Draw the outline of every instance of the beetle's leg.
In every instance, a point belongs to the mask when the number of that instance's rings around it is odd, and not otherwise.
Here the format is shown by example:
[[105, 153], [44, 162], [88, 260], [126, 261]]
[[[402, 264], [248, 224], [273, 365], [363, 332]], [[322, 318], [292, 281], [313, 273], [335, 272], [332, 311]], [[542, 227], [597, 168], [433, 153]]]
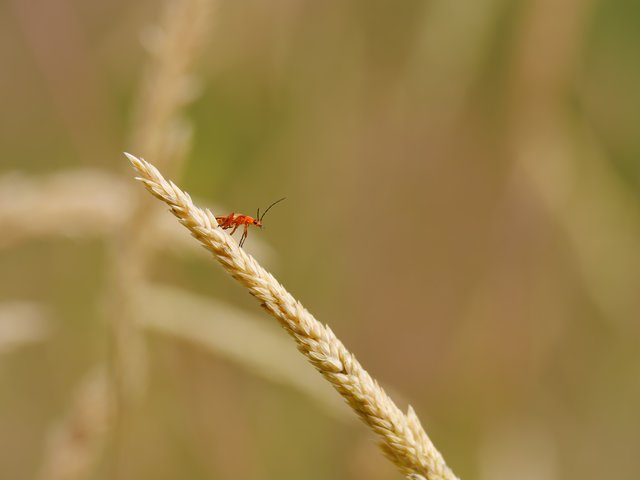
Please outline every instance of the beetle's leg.
[[[231, 235], [233, 235], [237, 229], [239, 225], [240, 224], [236, 224], [230, 234]], [[231, 228], [229, 227], [231, 226], [227, 227], [227, 228]]]
[[244, 227], [244, 231], [241, 238], [239, 245], [241, 247], [243, 247], [244, 244], [248, 235], [248, 224], [245, 224]]

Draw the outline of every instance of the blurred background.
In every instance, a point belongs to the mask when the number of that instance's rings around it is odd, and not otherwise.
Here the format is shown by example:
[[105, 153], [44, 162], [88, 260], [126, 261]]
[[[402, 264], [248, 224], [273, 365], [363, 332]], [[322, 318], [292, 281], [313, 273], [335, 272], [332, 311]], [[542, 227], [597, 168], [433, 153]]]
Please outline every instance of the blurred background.
[[246, 246], [321, 322], [326, 322], [403, 409], [411, 402], [427, 431], [454, 471], [464, 480], [640, 478], [640, 162], [640, 3], [622, 0], [334, 1], [38, 1], [8, 0], [0, 4], [0, 476], [4, 479], [392, 479], [401, 477], [377, 449], [374, 438], [304, 360], [272, 318], [195, 245], [160, 204], [135, 183], [123, 150], [145, 157], [215, 214], [253, 213], [282, 196], [289, 197], [265, 217], [266, 229], [251, 231]]

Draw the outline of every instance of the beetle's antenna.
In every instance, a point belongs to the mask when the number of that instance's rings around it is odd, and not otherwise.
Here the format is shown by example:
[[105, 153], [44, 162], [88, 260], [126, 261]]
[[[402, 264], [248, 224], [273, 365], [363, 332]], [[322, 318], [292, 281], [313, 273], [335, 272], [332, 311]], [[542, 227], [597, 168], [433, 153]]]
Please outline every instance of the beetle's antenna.
[[259, 212], [260, 210], [258, 206], [256, 217], [255, 218], [259, 220], [260, 220], [260, 214]]
[[261, 222], [262, 220], [266, 214], [273, 206], [282, 201], [286, 199], [286, 197], [284, 197], [280, 199], [271, 204], [267, 209], [263, 212], [262, 217], [258, 217]]

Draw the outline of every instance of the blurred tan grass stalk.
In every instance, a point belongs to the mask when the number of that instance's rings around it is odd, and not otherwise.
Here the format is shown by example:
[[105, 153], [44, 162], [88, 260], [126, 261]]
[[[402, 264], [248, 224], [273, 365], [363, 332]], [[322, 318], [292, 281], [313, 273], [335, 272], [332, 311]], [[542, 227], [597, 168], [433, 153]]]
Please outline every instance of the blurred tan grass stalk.
[[10, 352], [19, 347], [44, 340], [49, 335], [50, 321], [48, 309], [35, 302], [23, 301], [7, 301], [0, 303], [0, 355], [6, 353]]
[[[146, 355], [142, 335], [135, 322], [133, 307], [132, 287], [144, 279], [150, 250], [145, 249], [146, 239], [142, 233], [151, 220], [145, 213], [148, 208], [146, 200], [137, 195], [126, 209], [127, 214], [121, 229], [114, 230], [114, 235], [110, 238], [111, 270], [107, 308], [107, 314], [112, 323], [112, 350], [109, 375], [98, 369], [100, 373], [78, 387], [79, 394], [65, 421], [61, 422], [46, 449], [41, 478], [48, 479], [78, 479], [87, 477], [97, 461], [110, 429], [115, 426], [116, 455], [113, 475], [118, 476], [120, 453], [123, 449], [125, 418], [128, 409], [137, 403], [146, 389]], [[146, 78], [142, 86], [132, 138], [133, 145], [145, 152], [153, 153], [167, 165], [176, 165], [184, 155], [190, 140], [190, 130], [181, 115], [182, 108], [194, 98], [194, 80], [190, 73], [210, 26], [209, 19], [215, 0], [166, 0], [161, 24], [153, 30], [153, 35], [147, 35], [146, 42], [151, 57]], [[87, 398], [95, 399], [101, 395], [101, 400], [88, 403]], [[83, 414], [87, 409], [91, 409], [91, 415]], [[88, 396], [81, 392], [95, 392]]]
[[231, 361], [236, 365], [243, 366], [248, 371], [273, 383], [295, 388], [299, 392], [304, 394], [336, 420], [349, 421], [353, 419], [340, 400], [321, 379], [309, 375], [309, 367], [300, 361], [295, 350], [273, 325], [264, 323], [261, 317], [247, 313], [224, 302], [186, 291], [175, 287], [150, 282], [138, 287], [135, 293], [136, 301], [136, 317], [141, 327], [147, 331], [185, 340]]
[[[195, 96], [194, 78], [190, 71], [195, 63], [210, 25], [211, 13], [216, 0], [193, 0], [183, 1], [169, 0], [165, 5], [161, 25], [149, 30], [144, 40], [152, 60], [149, 64], [140, 94], [132, 137], [132, 144], [144, 152], [158, 156], [166, 167], [176, 169], [181, 163], [190, 142], [191, 132], [188, 122], [183, 119], [182, 110]], [[150, 220], [148, 215], [149, 205], [146, 199], [137, 194], [127, 221], [122, 229], [117, 230], [111, 245], [111, 288], [108, 314], [113, 325], [113, 349], [111, 361], [113, 388], [118, 424], [122, 425], [122, 417], [130, 406], [134, 406], [145, 389], [146, 377], [146, 356], [142, 337], [136, 328], [133, 309], [132, 286], [144, 279], [150, 254], [144, 233]]]
[[251, 256], [238, 246], [230, 236], [219, 229], [213, 212], [196, 207], [188, 195], [171, 182], [166, 181], [155, 167], [142, 159], [126, 154], [150, 193], [169, 205], [172, 212], [202, 245], [211, 252], [227, 271], [252, 294], [295, 340], [299, 350], [308, 360], [333, 386], [367, 425], [380, 437], [382, 450], [393, 463], [409, 478], [424, 478], [428, 480], [452, 480], [456, 478], [430, 440], [411, 406], [405, 415], [386, 393], [362, 367], [352, 353], [348, 351], [327, 325], [321, 324], [268, 272]]
[[[127, 225], [136, 197], [133, 186], [122, 176], [97, 169], [82, 169], [78, 168], [36, 177], [17, 171], [0, 176], [0, 230], [4, 233], [0, 238], [0, 249], [13, 247], [27, 241], [42, 238], [63, 238], [76, 240], [109, 237]], [[160, 252], [187, 253], [203, 255], [207, 254], [193, 242], [185, 231], [163, 212], [154, 211], [146, 219], [147, 223], [139, 241], [144, 243], [145, 254], [152, 257]], [[252, 243], [252, 249], [264, 256], [272, 256], [271, 248], [257, 238]]]
[[94, 371], [87, 375], [77, 387], [71, 403], [71, 407], [65, 417], [59, 420], [49, 432], [46, 447], [46, 454], [37, 478], [45, 480], [65, 480], [87, 478], [92, 470], [99, 454], [107, 438], [107, 434], [112, 420], [108, 403], [109, 398], [107, 374], [102, 367], [97, 367]]

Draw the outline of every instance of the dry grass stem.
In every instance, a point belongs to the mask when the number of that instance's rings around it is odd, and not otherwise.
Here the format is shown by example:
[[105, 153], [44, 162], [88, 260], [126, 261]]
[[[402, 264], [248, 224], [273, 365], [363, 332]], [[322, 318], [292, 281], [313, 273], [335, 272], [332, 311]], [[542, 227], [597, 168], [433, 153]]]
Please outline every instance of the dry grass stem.
[[115, 226], [121, 226], [129, 210], [128, 206], [133, 194], [132, 189], [119, 177], [97, 170], [77, 170], [36, 178], [18, 173], [9, 173], [0, 177], [0, 228], [3, 233], [0, 237], [0, 247], [6, 247], [33, 237], [48, 236], [62, 236], [75, 237], [98, 236], [111, 233]]
[[428, 480], [451, 480], [456, 478], [430, 440], [411, 406], [406, 414], [399, 409], [386, 393], [362, 367], [356, 359], [335, 336], [329, 327], [320, 323], [251, 256], [241, 249], [229, 235], [219, 229], [213, 212], [196, 207], [188, 195], [171, 182], [166, 181], [157, 169], [146, 161], [127, 154], [149, 192], [169, 205], [172, 212], [202, 245], [211, 252], [227, 271], [253, 295], [270, 314], [274, 316], [294, 339], [299, 349], [309, 361], [334, 387], [346, 400], [350, 406], [379, 437], [383, 451], [405, 475], [422, 475]]
[[110, 421], [110, 413], [108, 401], [108, 383], [106, 373], [101, 367], [92, 373], [79, 385], [74, 397], [69, 414], [51, 431], [45, 449], [44, 461], [39, 474], [38, 478], [44, 480], [78, 480], [89, 477], [101, 453]]
[[266, 380], [292, 388], [304, 394], [332, 416], [342, 421], [348, 421], [353, 418], [325, 382], [310, 374], [309, 367], [299, 356], [290, 342], [283, 338], [278, 328], [227, 304], [173, 287], [149, 284], [137, 288], [136, 296], [136, 316], [142, 327], [148, 330], [192, 342]]
[[[96, 169], [79, 169], [39, 177], [35, 177], [16, 172], [0, 175], [0, 230], [3, 234], [0, 238], [0, 248], [7, 248], [35, 238], [56, 237], [79, 239], [109, 236], [122, 229], [126, 224], [131, 214], [131, 206], [135, 197], [133, 187], [121, 177]], [[205, 254], [204, 252], [176, 222], [162, 212], [155, 211], [149, 214], [146, 231], [140, 232], [142, 245], [150, 256], [164, 250], [179, 253]], [[251, 248], [263, 256], [273, 257], [272, 249], [258, 238], [253, 238]]]
[[[115, 433], [114, 471], [119, 471], [129, 407], [135, 406], [144, 393], [146, 385], [146, 354], [143, 339], [135, 323], [132, 293], [134, 287], [144, 280], [148, 257], [153, 253], [149, 235], [152, 230], [153, 217], [147, 214], [146, 198], [134, 191], [124, 204], [122, 198], [113, 203], [119, 207], [104, 210], [115, 215], [108, 224], [120, 227], [107, 233], [105, 225], [100, 224], [102, 234], [114, 233], [109, 239], [111, 257], [109, 290], [107, 311], [112, 324], [112, 345], [108, 378], [102, 375], [100, 383], [82, 398], [89, 398], [94, 406], [96, 418], [91, 418], [84, 399], [76, 402], [60, 429], [61, 433], [53, 436], [45, 458], [44, 478], [83, 478], [89, 475], [108, 433]], [[195, 97], [194, 80], [190, 73], [204, 36], [207, 31], [213, 0], [166, 0], [163, 19], [155, 31], [154, 41], [149, 42], [151, 57], [145, 81], [142, 86], [136, 121], [132, 134], [132, 143], [144, 151], [152, 152], [168, 164], [176, 165], [184, 157], [190, 137], [190, 130], [182, 115], [182, 108]], [[79, 197], [76, 190], [75, 199], [93, 199], [96, 195], [93, 191]], [[61, 210], [57, 218], [70, 212]], [[78, 218], [87, 219], [84, 210]]]
[[[135, 123], [132, 134], [132, 144], [143, 151], [156, 154], [165, 166], [176, 168], [184, 157], [190, 138], [190, 126], [183, 116], [183, 108], [195, 98], [194, 78], [191, 73], [206, 34], [210, 29], [210, 16], [215, 0], [167, 0], [160, 24], [154, 28], [154, 34], [146, 37], [146, 45], [151, 57], [142, 85]], [[130, 293], [135, 285], [143, 281], [151, 253], [145, 232], [149, 224], [148, 203], [141, 195], [135, 195], [127, 222], [112, 241], [110, 317], [113, 323], [113, 349], [111, 362], [114, 386], [117, 393], [118, 411], [123, 411], [135, 403], [145, 390], [146, 374], [146, 354], [142, 338], [136, 330], [132, 310], [133, 300]], [[118, 413], [119, 424], [122, 419]]]
[[204, 42], [204, 38], [211, 29], [211, 15], [216, 0], [167, 0], [161, 24], [148, 29], [143, 37], [143, 42], [152, 59], [146, 73], [133, 131], [133, 144], [136, 149], [158, 158], [161, 165], [172, 164], [184, 149], [189, 137], [187, 124], [179, 117], [183, 107], [197, 96], [198, 92], [197, 82], [190, 71]]
[[36, 303], [25, 301], [8, 301], [0, 304], [0, 354], [7, 353], [24, 345], [44, 340], [48, 334], [49, 320], [47, 309]]

